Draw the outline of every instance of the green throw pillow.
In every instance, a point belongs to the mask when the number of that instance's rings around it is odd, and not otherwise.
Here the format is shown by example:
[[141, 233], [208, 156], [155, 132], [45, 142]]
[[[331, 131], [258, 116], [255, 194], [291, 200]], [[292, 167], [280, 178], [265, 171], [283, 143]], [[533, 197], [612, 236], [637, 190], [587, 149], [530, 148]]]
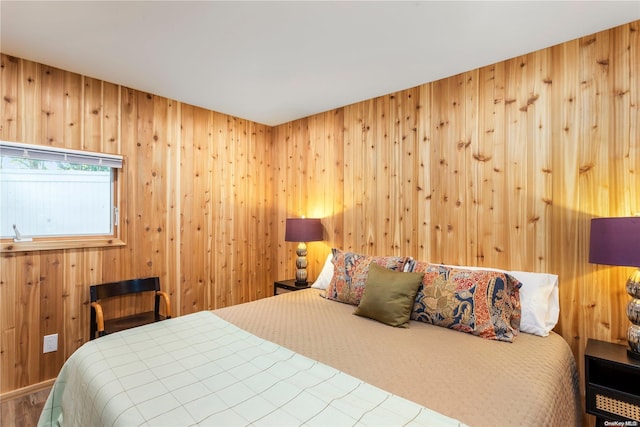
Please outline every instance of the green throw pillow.
[[371, 262], [363, 296], [354, 314], [376, 320], [391, 326], [407, 327], [417, 292], [425, 273], [398, 272], [390, 270]]

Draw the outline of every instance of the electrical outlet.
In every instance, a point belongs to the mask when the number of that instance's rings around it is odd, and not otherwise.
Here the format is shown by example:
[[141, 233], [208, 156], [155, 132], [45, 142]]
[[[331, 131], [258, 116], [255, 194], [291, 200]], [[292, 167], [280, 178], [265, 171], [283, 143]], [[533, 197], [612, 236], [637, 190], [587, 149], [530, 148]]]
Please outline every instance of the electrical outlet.
[[48, 335], [44, 336], [43, 351], [43, 353], [55, 352], [58, 348], [58, 334], [51, 334], [53, 335]]

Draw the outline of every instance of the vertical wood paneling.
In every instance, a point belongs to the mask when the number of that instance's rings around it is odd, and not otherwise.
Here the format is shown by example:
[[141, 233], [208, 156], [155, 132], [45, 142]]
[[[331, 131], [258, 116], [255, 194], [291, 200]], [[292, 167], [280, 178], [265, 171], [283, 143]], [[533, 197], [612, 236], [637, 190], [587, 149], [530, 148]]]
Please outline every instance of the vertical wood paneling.
[[459, 251], [464, 253], [464, 264], [468, 265], [474, 263], [477, 251], [477, 231], [478, 225], [474, 218], [473, 212], [475, 209], [474, 203], [477, 180], [473, 172], [473, 164], [475, 160], [473, 156], [473, 146], [477, 144], [477, 126], [479, 114], [478, 109], [478, 80], [479, 70], [474, 70], [464, 74], [464, 80], [462, 84], [464, 89], [463, 108], [462, 112], [464, 117], [463, 128], [463, 133], [461, 139], [465, 147], [465, 162], [464, 171], [461, 176], [461, 180], [465, 190], [463, 201], [461, 205], [456, 204], [456, 207], [464, 213], [462, 232], [466, 243], [463, 247], [465, 251]]
[[149, 200], [145, 199], [144, 208], [148, 217], [145, 223], [145, 228], [148, 232], [151, 245], [149, 253], [149, 262], [152, 268], [148, 274], [161, 277], [161, 283], [167, 283], [167, 267], [165, 263], [165, 258], [167, 239], [168, 210], [167, 205], [167, 195], [169, 191], [169, 182], [166, 176], [168, 167], [166, 162], [171, 159], [167, 154], [169, 136], [167, 132], [167, 127], [170, 101], [164, 97], [153, 96], [153, 127], [151, 139], [151, 158], [148, 165], [149, 169], [149, 188], [145, 193], [149, 196]]
[[244, 249], [247, 254], [247, 265], [242, 269], [243, 277], [242, 281], [248, 286], [248, 299], [252, 300], [271, 295], [272, 291], [271, 283], [265, 282], [262, 276], [272, 277], [272, 258], [275, 251], [271, 239], [272, 235], [271, 231], [273, 216], [271, 202], [273, 198], [272, 191], [271, 141], [271, 130], [266, 126], [249, 122], [249, 127], [247, 181], [247, 190], [248, 216], [245, 223], [249, 227], [247, 244]]
[[42, 83], [42, 117], [41, 128], [43, 129], [44, 139], [47, 145], [59, 146], [63, 146], [64, 142], [64, 109], [63, 105], [64, 101], [63, 86], [64, 72], [50, 67], [42, 67], [41, 79]]
[[181, 217], [181, 266], [183, 264], [181, 286], [181, 311], [185, 314], [190, 313], [208, 308], [208, 292], [207, 288], [208, 278], [203, 267], [207, 261], [206, 244], [206, 238], [207, 228], [204, 215], [207, 211], [207, 207], [204, 201], [209, 191], [207, 183], [208, 174], [206, 164], [209, 148], [209, 112], [197, 108], [184, 106], [183, 115], [183, 126], [181, 138], [181, 206], [183, 207]]
[[103, 82], [99, 80], [87, 77], [83, 77], [83, 92], [84, 100], [83, 104], [84, 108], [82, 121], [83, 125], [83, 132], [81, 144], [77, 149], [82, 149], [92, 151], [100, 151], [102, 147], [102, 130], [103, 119], [102, 92]]
[[65, 341], [59, 344], [59, 348], [62, 348], [67, 357], [73, 353], [88, 337], [86, 330], [81, 322], [82, 318], [82, 311], [87, 309], [88, 295], [88, 291], [82, 283], [89, 283], [84, 281], [85, 269], [84, 254], [80, 251], [67, 251], [64, 258], [65, 268], [63, 278], [63, 319], [65, 327]]
[[19, 58], [2, 55], [0, 58], [0, 89], [3, 96], [2, 101], [2, 107], [0, 110], [0, 133], [3, 139], [12, 141], [18, 139], [18, 99], [20, 86], [17, 84], [19, 76]]
[[427, 260], [433, 259], [432, 254], [432, 235], [433, 226], [432, 222], [433, 186], [436, 181], [436, 177], [432, 177], [431, 160], [433, 151], [432, 96], [432, 85], [423, 85], [418, 88], [420, 100], [416, 126], [418, 138], [416, 145], [417, 168], [415, 173], [417, 204], [415, 223], [416, 223], [416, 234], [414, 238], [417, 246], [416, 259]]
[[478, 125], [478, 142], [473, 154], [473, 173], [477, 177], [474, 195], [474, 219], [477, 223], [477, 243], [476, 252], [470, 262], [480, 265], [501, 267], [508, 264], [507, 238], [508, 234], [506, 227], [508, 210], [498, 208], [502, 205], [500, 198], [504, 195], [506, 187], [505, 142], [505, 63], [501, 63], [479, 69], [478, 78], [479, 82], [478, 105], [479, 110]]
[[181, 182], [191, 181], [192, 189], [191, 199], [193, 212], [190, 225], [185, 226], [184, 233], [192, 233], [192, 245], [187, 253], [192, 257], [190, 266], [193, 270], [191, 286], [195, 297], [189, 311], [197, 311], [211, 308], [210, 303], [210, 284], [209, 280], [210, 250], [209, 245], [211, 222], [211, 211], [210, 166], [209, 162], [211, 126], [211, 112], [196, 107], [193, 114], [194, 121], [193, 136], [192, 140], [185, 140], [185, 144], [192, 144], [192, 160], [191, 167], [184, 168]]
[[[325, 191], [325, 203], [322, 205], [324, 209], [324, 225], [327, 232], [326, 236], [329, 243], [333, 243], [339, 247], [344, 247], [344, 238], [345, 234], [344, 223], [344, 213], [345, 207], [344, 200], [345, 186], [344, 167], [346, 160], [344, 150], [344, 134], [343, 130], [344, 122], [344, 108], [326, 113], [330, 116], [330, 123], [325, 130], [325, 139], [328, 145], [326, 153], [327, 157], [324, 163], [329, 173], [326, 181], [320, 181], [331, 183], [322, 187]], [[327, 245], [327, 254], [329, 251], [329, 245]]]
[[227, 177], [231, 165], [227, 162], [225, 154], [227, 147], [227, 118], [221, 115], [213, 114], [212, 125], [213, 136], [212, 152], [211, 156], [215, 166], [212, 170], [213, 198], [213, 232], [215, 236], [213, 250], [212, 280], [214, 284], [213, 303], [214, 308], [227, 306], [231, 300], [231, 284], [223, 279], [230, 276], [231, 266], [229, 262], [229, 248], [231, 244], [227, 230], [227, 219], [230, 209], [230, 195], [226, 186], [229, 181]]
[[0, 338], [0, 380], [5, 390], [13, 390], [22, 387], [18, 382], [18, 377], [15, 373], [19, 362], [16, 332], [17, 331], [16, 324], [18, 317], [17, 293], [18, 289], [17, 280], [18, 278], [17, 269], [21, 260], [16, 259], [18, 255], [14, 254], [3, 254], [0, 258], [0, 302], [2, 306], [0, 313], [0, 325], [2, 328]]
[[128, 178], [134, 181], [135, 188], [139, 191], [130, 208], [130, 214], [134, 224], [133, 229], [134, 233], [131, 239], [137, 242], [136, 249], [133, 255], [133, 270], [142, 273], [143, 277], [152, 276], [156, 268], [153, 264], [153, 256], [155, 239], [153, 225], [154, 221], [161, 221], [162, 218], [154, 218], [155, 210], [154, 203], [159, 195], [165, 193], [157, 188], [159, 178], [154, 167], [156, 144], [154, 133], [155, 120], [154, 113], [155, 102], [152, 94], [138, 92], [137, 101], [137, 128], [136, 151], [134, 168], [135, 174], [131, 174]]
[[101, 134], [99, 151], [109, 153], [121, 153], [121, 142], [119, 137], [120, 121], [120, 89], [117, 85], [106, 82], [102, 82], [101, 103]]
[[[342, 249], [347, 250], [354, 250], [354, 239], [355, 235], [354, 230], [356, 222], [355, 219], [355, 209], [358, 205], [355, 198], [358, 195], [352, 190], [356, 187], [352, 185], [355, 176], [354, 174], [357, 164], [356, 162], [361, 161], [363, 154], [356, 151], [355, 142], [358, 136], [355, 129], [358, 125], [359, 114], [358, 113], [358, 107], [362, 108], [365, 103], [360, 103], [355, 105], [345, 107], [343, 114], [344, 119], [343, 132], [343, 144], [344, 162], [343, 167], [344, 171], [343, 192], [343, 206], [344, 211], [343, 216], [343, 242]], [[362, 124], [360, 124], [360, 129], [362, 129]]]
[[[639, 172], [632, 167], [639, 161], [631, 158], [632, 146], [638, 146], [637, 134], [632, 138], [631, 132], [632, 128], [631, 122], [638, 120], [638, 106], [639, 98], [633, 98], [632, 83], [634, 76], [636, 80], [640, 79], [638, 75], [640, 66], [638, 62], [632, 62], [633, 58], [637, 59], [637, 52], [640, 47], [630, 45], [632, 39], [638, 40], [636, 35], [633, 39], [632, 34], [639, 32], [640, 28], [637, 26], [632, 29], [627, 28], [623, 31], [616, 31], [611, 33], [609, 38], [613, 40], [612, 48], [613, 72], [613, 114], [614, 120], [610, 123], [613, 127], [612, 143], [614, 148], [610, 155], [615, 159], [623, 159], [617, 168], [611, 169], [613, 176], [612, 186], [617, 190], [611, 193], [613, 197], [610, 203], [614, 208], [614, 214], [620, 216], [638, 212], [638, 206], [632, 204], [633, 199], [637, 200], [637, 194], [631, 195], [630, 190], [637, 187]], [[622, 284], [626, 282], [630, 269], [617, 269], [619, 276], [611, 282], [619, 285], [615, 287], [619, 298], [612, 299], [610, 308], [612, 313], [611, 325], [612, 339], [621, 342], [626, 342], [626, 330], [629, 324], [626, 314], [626, 306], [629, 299]], [[637, 113], [635, 119], [630, 116], [633, 112]]]
[[527, 227], [535, 246], [530, 257], [519, 268], [532, 271], [550, 271], [549, 257], [553, 241], [551, 233], [552, 173], [552, 145], [551, 132], [553, 121], [552, 110], [547, 107], [550, 103], [552, 86], [551, 75], [551, 59], [549, 50], [543, 50], [532, 54], [536, 66], [531, 68], [532, 73], [529, 78], [533, 79], [532, 91], [527, 101], [527, 113], [531, 115], [530, 128], [533, 137], [527, 154], [534, 156], [533, 167], [529, 168], [528, 180], [536, 189], [535, 197], [529, 197], [530, 212], [526, 213]]
[[18, 86], [18, 106], [19, 110], [17, 114], [18, 131], [16, 135], [17, 140], [22, 141], [31, 141], [36, 144], [44, 144], [43, 135], [44, 129], [40, 126], [41, 108], [40, 81], [39, 83], [41, 65], [33, 62], [22, 61], [19, 71], [17, 86]]
[[[120, 97], [121, 103], [121, 125], [120, 129], [121, 151], [124, 157], [123, 168], [120, 175], [122, 192], [120, 196], [120, 226], [121, 239], [126, 242], [136, 241], [136, 224], [134, 210], [136, 201], [143, 190], [139, 187], [135, 176], [138, 150], [138, 96], [136, 91], [126, 88], [122, 88]], [[112, 252], [118, 252], [112, 256], [117, 266], [115, 274], [125, 278], [135, 277], [133, 273], [135, 258], [135, 245], [128, 245], [124, 248], [111, 249]], [[109, 277], [108, 281], [115, 281], [118, 277]]]
[[30, 384], [40, 377], [40, 366], [38, 354], [41, 345], [38, 335], [30, 332], [38, 329], [40, 312], [39, 296], [39, 257], [32, 254], [25, 254], [20, 259], [20, 266], [16, 271], [16, 283], [18, 287], [16, 318], [16, 336], [18, 340], [16, 369], [17, 384], [21, 386]]
[[[630, 101], [628, 106], [630, 115], [629, 128], [629, 140], [630, 144], [629, 149], [629, 172], [632, 176], [636, 176], [640, 175], [640, 74], [636, 64], [640, 64], [640, 49], [636, 48], [640, 45], [640, 29], [637, 22], [628, 27], [623, 27], [623, 29], [617, 31], [628, 31], [629, 35], [629, 49], [628, 64], [622, 64], [621, 67], [631, 69], [630, 78]], [[629, 183], [630, 204], [632, 213], [640, 214], [640, 181], [631, 179]]]
[[[17, 292], [19, 288], [17, 284], [17, 269], [19, 264], [15, 254], [0, 254], [0, 391], [17, 389], [23, 386], [17, 381], [16, 368], [20, 362], [17, 343], [16, 328], [17, 315], [19, 310], [17, 303]], [[19, 58], [0, 55], [0, 88], [2, 95], [0, 114], [0, 137], [4, 140], [17, 140], [19, 133], [19, 100], [21, 95], [19, 82], [21, 70]]]
[[390, 106], [396, 95], [393, 94], [376, 98], [373, 105], [373, 120], [369, 122], [369, 126], [376, 131], [366, 134], [370, 138], [366, 142], [366, 146], [373, 160], [372, 173], [372, 179], [368, 180], [366, 174], [362, 177], [365, 181], [364, 187], [367, 195], [365, 215], [363, 220], [368, 222], [367, 231], [367, 247], [363, 247], [363, 251], [386, 255], [394, 255], [398, 248], [397, 236], [395, 232], [399, 218], [397, 214], [398, 198], [398, 174], [394, 163], [398, 143], [394, 140], [396, 120], [392, 115]]
[[233, 233], [235, 242], [233, 246], [234, 259], [238, 261], [234, 263], [234, 273], [232, 277], [233, 283], [233, 290], [235, 291], [234, 300], [238, 302], [245, 302], [249, 301], [248, 293], [250, 293], [248, 287], [252, 285], [243, 280], [244, 272], [251, 265], [248, 261], [248, 247], [249, 239], [250, 215], [248, 215], [248, 204], [247, 195], [248, 185], [247, 172], [248, 174], [247, 145], [248, 141], [247, 122], [243, 120], [234, 118], [233, 130], [234, 136], [232, 141], [234, 172], [233, 201], [234, 209]]
[[[63, 72], [63, 109], [62, 113], [64, 128], [64, 146], [70, 148], [81, 149], [83, 125], [82, 112], [83, 102], [77, 102], [82, 99], [83, 93], [83, 77], [77, 74], [68, 72]], [[9, 139], [13, 141], [18, 139]], [[114, 151], [115, 154], [120, 151]]]
[[[505, 90], [505, 119], [506, 125], [505, 140], [509, 142], [505, 144], [505, 190], [499, 205], [503, 207], [508, 199], [510, 208], [506, 212], [506, 239], [504, 247], [495, 247], [496, 252], [504, 251], [507, 265], [512, 263], [519, 264], [525, 262], [529, 248], [526, 241], [526, 225], [525, 221], [527, 198], [535, 189], [527, 187], [526, 179], [528, 163], [524, 154], [530, 144], [527, 140], [529, 125], [527, 119], [529, 89], [526, 85], [527, 70], [532, 66], [529, 64], [530, 56], [524, 56], [507, 61], [506, 68], [507, 80]], [[519, 250], [512, 250], [512, 248], [519, 248]]]
[[[311, 197], [306, 210], [309, 217], [321, 218], [325, 233], [325, 240], [332, 241], [338, 239], [342, 242], [342, 233], [343, 197], [341, 196], [343, 188], [342, 167], [341, 168], [343, 148], [342, 143], [342, 108], [309, 118], [310, 122], [309, 129], [310, 135], [313, 172], [307, 183]], [[313, 242], [308, 245], [309, 259], [309, 264], [308, 268], [309, 280], [314, 280], [319, 274], [331, 247], [324, 242]]]
[[468, 190], [466, 178], [468, 154], [471, 150], [471, 140], [466, 136], [465, 107], [465, 75], [461, 74], [444, 80], [433, 83], [433, 121], [434, 155], [431, 160], [432, 171], [439, 180], [434, 186], [434, 211], [433, 236], [435, 246], [432, 261], [463, 265], [467, 263], [466, 256], [468, 248], [465, 234]]
[[163, 289], [168, 292], [171, 298], [174, 313], [177, 307], [181, 307], [180, 290], [180, 280], [182, 269], [182, 265], [179, 254], [181, 249], [180, 214], [180, 190], [182, 183], [179, 160], [180, 160], [181, 126], [181, 103], [169, 99], [167, 107], [165, 145], [166, 164], [165, 168], [166, 192], [166, 220], [164, 224], [165, 232], [165, 251], [161, 262], [166, 272], [161, 279]]
[[225, 144], [225, 159], [229, 165], [233, 165], [228, 168], [231, 178], [227, 181], [228, 185], [228, 194], [231, 196], [226, 200], [229, 205], [229, 216], [226, 222], [227, 226], [227, 234], [231, 239], [227, 247], [227, 258], [230, 263], [230, 281], [229, 285], [230, 295], [230, 300], [242, 300], [243, 296], [243, 290], [240, 280], [238, 267], [240, 264], [246, 243], [244, 236], [236, 232], [240, 231], [240, 228], [244, 229], [243, 220], [239, 207], [240, 200], [238, 199], [241, 171], [239, 170], [241, 167], [237, 162], [239, 155], [239, 143], [240, 133], [235, 127], [237, 118], [232, 117], [227, 117], [227, 140]]
[[[609, 133], [613, 131], [613, 127], [609, 126], [609, 119], [613, 114], [608, 88], [613, 79], [610, 74], [611, 60], [609, 33], [602, 33], [580, 39], [580, 62], [581, 68], [580, 79], [579, 104], [583, 117], [579, 131], [581, 140], [591, 140], [592, 144], [584, 144], [581, 148], [579, 163], [580, 167], [579, 181], [581, 194], [586, 196], [579, 201], [587, 212], [602, 216], [616, 215], [616, 206], [609, 203], [611, 186], [609, 182], [610, 164], [608, 160], [611, 140]], [[611, 313], [609, 303], [603, 304], [616, 289], [617, 284], [613, 282], [610, 268], [586, 276], [582, 284], [583, 295], [581, 302], [584, 306], [584, 323], [580, 328], [582, 334], [587, 333], [585, 325], [591, 325], [591, 333], [600, 339], [611, 341], [610, 327], [611, 323]]]
[[401, 181], [400, 187], [402, 192], [401, 196], [402, 202], [400, 209], [401, 226], [398, 235], [398, 250], [405, 248], [411, 253], [417, 254], [420, 240], [418, 230], [419, 219], [414, 214], [418, 209], [420, 201], [420, 193], [417, 189], [418, 177], [415, 172], [419, 170], [418, 141], [419, 137], [418, 130], [420, 107], [420, 93], [419, 88], [413, 88], [403, 92], [404, 98], [398, 99], [402, 106], [398, 119], [400, 126], [398, 138], [401, 146], [398, 157], [395, 161]]
[[[579, 143], [576, 132], [579, 117], [575, 103], [577, 89], [577, 65], [578, 43], [573, 41], [552, 48], [552, 58], [554, 65], [552, 77], [554, 88], [551, 103], [551, 107], [555, 117], [555, 124], [552, 129], [553, 187], [553, 221], [552, 232], [555, 242], [554, 248], [561, 248], [552, 255], [551, 271], [558, 274], [563, 286], [560, 298], [560, 304], [563, 315], [560, 321], [560, 325], [575, 353], [577, 353], [580, 346], [580, 319], [578, 310], [566, 309], [570, 307], [579, 307], [581, 303], [581, 294], [577, 280], [578, 274], [578, 265], [585, 265], [585, 260], [580, 260], [577, 254], [578, 229], [588, 226], [577, 210], [579, 199], [577, 188], [579, 169], [577, 161]], [[576, 68], [564, 66], [560, 64], [575, 64]]]
[[[42, 336], [57, 333], [59, 334], [59, 343], [66, 342], [65, 331], [65, 327], [63, 313], [63, 299], [59, 297], [63, 294], [63, 282], [64, 256], [63, 251], [49, 251], [42, 257], [40, 268], [40, 285], [41, 289], [40, 296], [40, 331]], [[61, 351], [44, 354], [40, 361], [41, 365], [42, 378], [52, 378], [58, 375], [59, 368], [65, 359], [65, 353]], [[4, 310], [4, 299], [2, 309]]]

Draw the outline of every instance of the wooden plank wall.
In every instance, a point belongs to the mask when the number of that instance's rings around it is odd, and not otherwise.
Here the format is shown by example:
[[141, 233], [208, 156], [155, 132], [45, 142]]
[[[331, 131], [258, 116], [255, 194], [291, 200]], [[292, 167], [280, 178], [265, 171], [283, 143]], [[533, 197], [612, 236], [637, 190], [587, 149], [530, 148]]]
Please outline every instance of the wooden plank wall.
[[[53, 377], [63, 360], [87, 338], [87, 284], [131, 275], [160, 274], [181, 314], [255, 299], [270, 294], [271, 281], [294, 276], [294, 244], [283, 242], [285, 218], [293, 216], [321, 217], [326, 240], [309, 244], [310, 278], [315, 278], [331, 246], [371, 254], [401, 254], [438, 262], [552, 272], [560, 276], [561, 319], [556, 329], [568, 341], [581, 367], [585, 343], [589, 337], [624, 343], [626, 327], [624, 282], [630, 270], [588, 264], [589, 220], [594, 216], [621, 216], [640, 212], [640, 21], [431, 83], [333, 110], [272, 128], [22, 60], [2, 56], [2, 138], [117, 152], [127, 157], [127, 247], [2, 255], [0, 279], [2, 333], [1, 372], [2, 391], [12, 390]], [[41, 356], [42, 335], [55, 332], [63, 334], [64, 352]]]
[[[184, 314], [249, 301], [272, 294], [273, 270], [272, 224], [274, 216], [272, 206], [271, 128], [175, 101], [3, 54], [1, 59], [2, 110], [0, 114], [0, 139], [121, 154], [125, 156], [123, 175], [125, 191], [122, 195], [122, 237], [127, 243], [125, 247], [2, 253], [0, 259], [0, 392], [4, 393], [54, 378], [65, 360], [88, 338], [89, 306], [88, 286], [95, 283], [155, 275], [160, 276], [162, 287], [170, 293], [174, 314]], [[59, 351], [42, 355], [43, 335], [59, 333]], [[133, 305], [113, 304], [111, 308], [126, 314], [145, 302], [138, 301]]]

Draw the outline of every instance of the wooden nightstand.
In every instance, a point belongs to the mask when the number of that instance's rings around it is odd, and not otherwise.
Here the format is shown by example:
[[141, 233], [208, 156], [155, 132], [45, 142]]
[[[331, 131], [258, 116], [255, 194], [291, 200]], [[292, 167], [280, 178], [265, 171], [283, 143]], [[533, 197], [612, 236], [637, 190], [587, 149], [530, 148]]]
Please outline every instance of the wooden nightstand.
[[282, 280], [274, 282], [274, 295], [291, 291], [295, 291], [309, 288], [312, 284], [308, 282], [306, 286], [295, 286], [295, 279], [291, 279], [289, 280]]
[[596, 426], [605, 425], [605, 421], [616, 421], [623, 423], [619, 425], [638, 425], [640, 421], [640, 361], [627, 357], [626, 346], [595, 340], [589, 338], [585, 352], [586, 412], [596, 416]]

